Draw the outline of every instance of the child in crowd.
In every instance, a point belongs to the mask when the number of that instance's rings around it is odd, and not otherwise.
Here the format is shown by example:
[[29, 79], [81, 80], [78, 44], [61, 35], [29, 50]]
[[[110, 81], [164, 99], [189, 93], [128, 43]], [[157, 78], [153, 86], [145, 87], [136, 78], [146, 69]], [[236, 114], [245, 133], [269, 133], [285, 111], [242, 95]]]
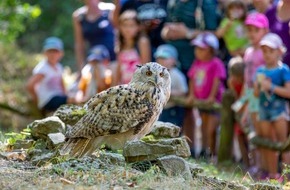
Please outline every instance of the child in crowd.
[[[246, 17], [245, 23], [247, 31], [247, 35], [249, 39], [251, 45], [246, 50], [244, 55], [245, 69], [245, 80], [243, 94], [239, 101], [243, 104], [247, 102], [246, 106], [243, 112], [244, 112], [241, 118], [241, 124], [245, 125], [249, 120], [253, 126], [256, 133], [260, 135], [260, 128], [258, 123], [258, 119], [257, 115], [259, 110], [259, 102], [258, 98], [254, 96], [253, 91], [253, 81], [256, 71], [258, 67], [264, 64], [264, 58], [259, 43], [262, 38], [268, 31], [269, 25], [268, 20], [264, 14], [260, 13], [251, 13]], [[258, 148], [257, 150], [253, 152], [254, 161], [257, 162], [257, 167], [261, 169], [261, 175], [263, 175], [262, 171], [265, 166], [264, 158], [260, 157], [259, 150]], [[255, 173], [257, 171], [251, 171]], [[255, 168], [251, 168], [255, 170]]]
[[110, 55], [108, 49], [103, 45], [95, 45], [90, 51], [90, 53], [87, 58], [87, 63], [84, 67], [81, 72], [81, 79], [80, 79], [78, 87], [79, 89], [76, 95], [76, 99], [80, 102], [85, 102], [95, 94], [108, 88], [106, 84], [105, 77], [105, 72], [110, 60]]
[[[223, 63], [220, 59], [215, 56], [215, 54], [219, 47], [219, 43], [218, 40], [214, 34], [207, 32], [200, 34], [191, 42], [195, 47], [194, 53], [196, 58], [191, 67], [188, 73], [189, 80], [189, 96], [187, 99], [188, 102], [191, 102], [195, 100], [200, 100], [209, 103], [221, 102], [222, 93], [224, 90], [223, 82], [226, 78], [226, 72]], [[201, 155], [204, 154], [204, 156], [213, 155], [215, 154], [216, 132], [219, 125], [219, 113], [212, 111], [207, 110], [199, 109], [200, 114], [202, 123], [201, 129], [202, 131], [202, 150]]]
[[63, 44], [62, 40], [56, 37], [48, 37], [44, 42], [43, 51], [45, 59], [38, 63], [33, 70], [33, 75], [29, 79], [26, 87], [28, 91], [31, 96], [33, 101], [44, 114], [54, 111], [63, 104], [70, 103], [75, 103], [75, 99], [67, 96], [62, 76], [63, 72], [63, 67], [59, 62], [63, 56], [64, 52], [63, 51]]
[[130, 10], [126, 10], [120, 15], [119, 22], [119, 37], [117, 59], [117, 65], [116, 72], [114, 80], [113, 85], [124, 84], [129, 83], [131, 79], [136, 68], [136, 65], [146, 63], [151, 61], [151, 54], [150, 43], [148, 37], [141, 32], [140, 28], [140, 24], [138, 20], [136, 11]]
[[245, 34], [246, 34], [245, 30], [244, 21], [246, 17], [247, 13], [247, 9], [243, 1], [241, 0], [230, 0], [227, 5], [226, 10], [226, 17], [222, 20], [220, 25], [216, 32], [217, 37], [219, 38], [223, 38], [225, 42], [225, 44], [231, 56], [243, 56], [245, 50], [248, 44], [248, 40]]
[[[280, 61], [285, 51], [285, 48], [281, 39], [277, 34], [272, 33], [268, 33], [262, 39], [260, 43], [264, 58], [265, 64], [257, 69], [256, 74], [256, 78], [254, 86], [255, 90], [255, 95], [259, 97], [259, 116], [260, 128], [261, 130], [259, 135], [264, 138], [283, 143], [286, 142], [288, 135], [288, 127], [287, 120], [289, 115], [287, 107], [287, 100], [284, 98], [289, 98], [290, 86], [290, 71], [288, 66]], [[261, 156], [265, 158], [267, 168], [265, 169], [268, 173], [268, 178], [282, 180], [281, 176], [278, 172], [278, 153], [269, 149], [264, 149]], [[282, 162], [289, 164], [290, 160], [290, 151], [282, 153]]]
[[[160, 45], [157, 49], [154, 56], [157, 62], [161, 64], [163, 66], [169, 69], [169, 71], [171, 78], [171, 97], [178, 96], [184, 96], [187, 94], [188, 90], [187, 81], [186, 83], [186, 78], [182, 72], [177, 68], [175, 67], [177, 62], [178, 56], [177, 50], [174, 46], [167, 44], [163, 44], [165, 45]], [[180, 127], [181, 127], [183, 123], [184, 109], [183, 107], [177, 106], [174, 102], [169, 100], [167, 104], [164, 108], [159, 118], [160, 121], [169, 122], [170, 122]]]
[[[234, 57], [230, 59], [229, 63], [228, 72], [229, 70], [228, 84], [228, 88], [234, 92], [235, 96], [236, 101], [237, 100], [241, 97], [244, 84], [244, 73], [245, 65], [244, 61], [242, 57], [238, 56], [239, 57]], [[236, 121], [234, 125], [234, 133], [237, 139], [241, 153], [242, 157], [243, 164], [245, 168], [248, 168], [250, 165], [248, 153], [248, 146], [247, 135], [244, 130], [245, 130], [245, 126], [241, 126], [239, 120], [242, 112], [238, 112], [240, 113], [236, 113], [235, 118]]]

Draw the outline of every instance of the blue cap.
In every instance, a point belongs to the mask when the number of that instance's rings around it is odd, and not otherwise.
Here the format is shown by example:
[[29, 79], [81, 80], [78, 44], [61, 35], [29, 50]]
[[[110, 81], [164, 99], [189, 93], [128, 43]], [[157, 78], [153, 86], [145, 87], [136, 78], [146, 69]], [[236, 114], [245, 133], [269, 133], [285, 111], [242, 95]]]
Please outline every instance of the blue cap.
[[155, 58], [173, 58], [177, 60], [178, 58], [178, 53], [175, 47], [171, 45], [167, 44], [165, 44], [158, 46], [158, 47], [154, 55]]
[[110, 55], [108, 49], [103, 45], [97, 45], [93, 47], [92, 47], [88, 56], [87, 59], [88, 62], [93, 61], [102, 61], [106, 59], [110, 60]]
[[43, 51], [51, 50], [49, 49], [54, 49], [62, 51], [63, 49], [63, 44], [62, 40], [56, 37], [51, 37], [47, 38], [44, 42], [43, 49]]

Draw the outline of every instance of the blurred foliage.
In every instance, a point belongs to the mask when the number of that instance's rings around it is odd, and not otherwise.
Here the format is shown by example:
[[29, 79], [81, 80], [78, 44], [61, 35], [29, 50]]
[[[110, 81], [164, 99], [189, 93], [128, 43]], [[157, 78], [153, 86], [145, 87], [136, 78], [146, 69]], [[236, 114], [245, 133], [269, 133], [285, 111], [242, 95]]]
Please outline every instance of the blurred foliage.
[[41, 13], [41, 11], [38, 5], [31, 6], [30, 4], [23, 2], [19, 0], [1, 0], [0, 3], [0, 41], [3, 43], [8, 43], [12, 42], [17, 38], [20, 33], [25, 31], [25, 24], [34, 19], [38, 17]]
[[25, 49], [28, 52], [41, 52], [42, 48], [42, 44], [45, 39], [50, 36], [56, 36], [60, 38], [64, 41], [65, 51], [65, 55], [62, 61], [63, 64], [70, 66], [74, 69], [75, 65], [73, 52], [74, 42], [72, 20], [72, 15], [73, 11], [82, 6], [83, 2], [79, 0], [62, 1], [56, 0], [44, 1], [46, 0], [21, 0], [33, 6], [39, 6], [41, 10], [41, 15], [32, 21], [26, 24], [26, 28], [25, 32], [21, 34], [17, 40], [17, 42], [21, 48]]
[[[43, 57], [39, 54], [28, 54], [20, 49], [17, 45], [13, 44], [6, 44], [0, 43], [0, 50], [1, 54], [0, 59], [0, 102], [8, 105], [14, 108], [24, 112], [29, 108], [27, 108], [28, 100], [28, 96], [24, 87], [27, 80], [30, 76], [33, 68], [38, 62]], [[4, 131], [17, 131], [26, 126], [34, 118], [23, 117], [11, 113], [10, 111], [0, 110], [0, 128]]]
[[22, 140], [26, 139], [26, 138], [31, 136], [31, 129], [29, 129], [28, 127], [24, 129], [19, 133], [14, 132], [6, 133], [5, 132], [5, 136], [9, 137], [7, 139], [8, 146], [9, 145], [14, 145], [18, 140]]

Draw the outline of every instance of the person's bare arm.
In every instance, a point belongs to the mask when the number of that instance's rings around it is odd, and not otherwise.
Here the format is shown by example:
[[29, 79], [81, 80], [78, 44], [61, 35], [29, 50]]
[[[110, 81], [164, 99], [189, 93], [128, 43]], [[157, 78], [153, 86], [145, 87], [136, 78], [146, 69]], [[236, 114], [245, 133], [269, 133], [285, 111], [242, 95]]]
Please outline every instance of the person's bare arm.
[[257, 97], [259, 96], [260, 90], [260, 86], [257, 81], [255, 82], [254, 83], [254, 96]]
[[273, 93], [274, 93], [282, 97], [286, 98], [290, 98], [290, 92], [289, 94], [290, 90], [290, 82], [286, 82], [284, 86], [274, 86], [273, 91], [272, 89]]
[[113, 81], [112, 86], [115, 86], [120, 84], [121, 78], [121, 64], [119, 60], [117, 60], [117, 65], [115, 71], [117, 73], [113, 73], [113, 74], [112, 78], [113, 76]]
[[225, 26], [221, 27], [221, 26], [216, 30], [215, 35], [219, 38], [223, 38], [223, 37], [227, 31], [228, 31], [232, 24], [232, 21], [230, 20], [229, 19]]
[[194, 98], [194, 93], [193, 80], [195, 79], [190, 79], [189, 82], [188, 87], [189, 91], [188, 95], [186, 99], [186, 104], [190, 104], [194, 101], [195, 97]]
[[101, 71], [104, 69], [101, 69], [102, 65], [98, 64], [97, 64], [94, 71], [95, 73], [95, 78], [97, 86], [97, 92], [100, 92], [106, 89], [105, 77], [101, 74]]
[[219, 78], [217, 76], [214, 80], [213, 85], [211, 89], [210, 95], [209, 96], [207, 100], [209, 103], [214, 103], [215, 99], [216, 96], [219, 88], [219, 86], [221, 82]]
[[290, 7], [290, 1], [288, 0], [280, 0], [278, 3], [277, 10], [277, 14], [279, 18], [282, 22], [290, 21], [290, 11], [289, 13]]
[[112, 14], [112, 19], [111, 19], [113, 24], [115, 28], [118, 28], [119, 17], [121, 8], [121, 5], [120, 0], [114, 0], [115, 8], [115, 9]]
[[62, 78], [61, 82], [61, 86], [64, 94], [68, 94], [67, 93], [65, 85], [64, 78]]
[[[76, 10], [73, 14], [72, 16], [73, 18], [74, 39], [74, 43], [75, 57], [76, 55], [77, 68], [80, 75], [81, 71], [81, 70], [83, 66], [83, 63], [85, 59], [85, 41], [82, 34], [82, 29], [79, 20], [79, 16], [82, 11], [78, 10]], [[81, 7], [80, 9], [82, 9]]]
[[171, 40], [186, 39], [190, 40], [195, 38], [200, 32], [199, 30], [190, 29], [183, 23], [172, 22], [170, 23], [166, 23], [163, 28], [161, 32], [161, 35], [164, 40]]
[[151, 61], [151, 47], [149, 39], [146, 36], [142, 35], [141, 36], [138, 42], [138, 46], [140, 55], [140, 60], [142, 64], [144, 64]]
[[36, 74], [32, 76], [31, 76], [28, 81], [26, 85], [26, 88], [32, 99], [35, 104], [37, 104], [38, 100], [38, 98], [35, 90], [35, 86], [40, 82], [41, 82], [42, 79], [43, 81], [44, 75], [40, 74]]
[[269, 91], [278, 95], [285, 98], [290, 98], [290, 81], [285, 83], [284, 86], [278, 86], [274, 84], [269, 80], [265, 80], [261, 82], [261, 86], [263, 90], [268, 91]]

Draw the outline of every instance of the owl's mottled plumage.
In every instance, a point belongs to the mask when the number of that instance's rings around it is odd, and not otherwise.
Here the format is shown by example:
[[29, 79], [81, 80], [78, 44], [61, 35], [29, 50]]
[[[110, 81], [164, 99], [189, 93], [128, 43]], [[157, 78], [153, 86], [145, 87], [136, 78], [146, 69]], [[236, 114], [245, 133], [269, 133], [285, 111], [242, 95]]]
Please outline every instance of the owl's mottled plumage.
[[75, 125], [67, 130], [66, 136], [68, 140], [59, 152], [62, 154], [68, 154], [74, 157], [80, 157], [86, 155], [90, 155], [97, 148], [104, 143], [114, 149], [124, 148], [123, 147], [126, 141], [140, 138], [147, 134], [150, 131], [153, 124], [158, 118], [164, 106], [167, 102], [170, 96], [171, 80], [168, 70], [164, 67], [155, 62], [151, 62], [137, 68], [130, 83], [129, 84], [116, 86], [97, 94], [90, 99], [83, 107], [88, 111]]

